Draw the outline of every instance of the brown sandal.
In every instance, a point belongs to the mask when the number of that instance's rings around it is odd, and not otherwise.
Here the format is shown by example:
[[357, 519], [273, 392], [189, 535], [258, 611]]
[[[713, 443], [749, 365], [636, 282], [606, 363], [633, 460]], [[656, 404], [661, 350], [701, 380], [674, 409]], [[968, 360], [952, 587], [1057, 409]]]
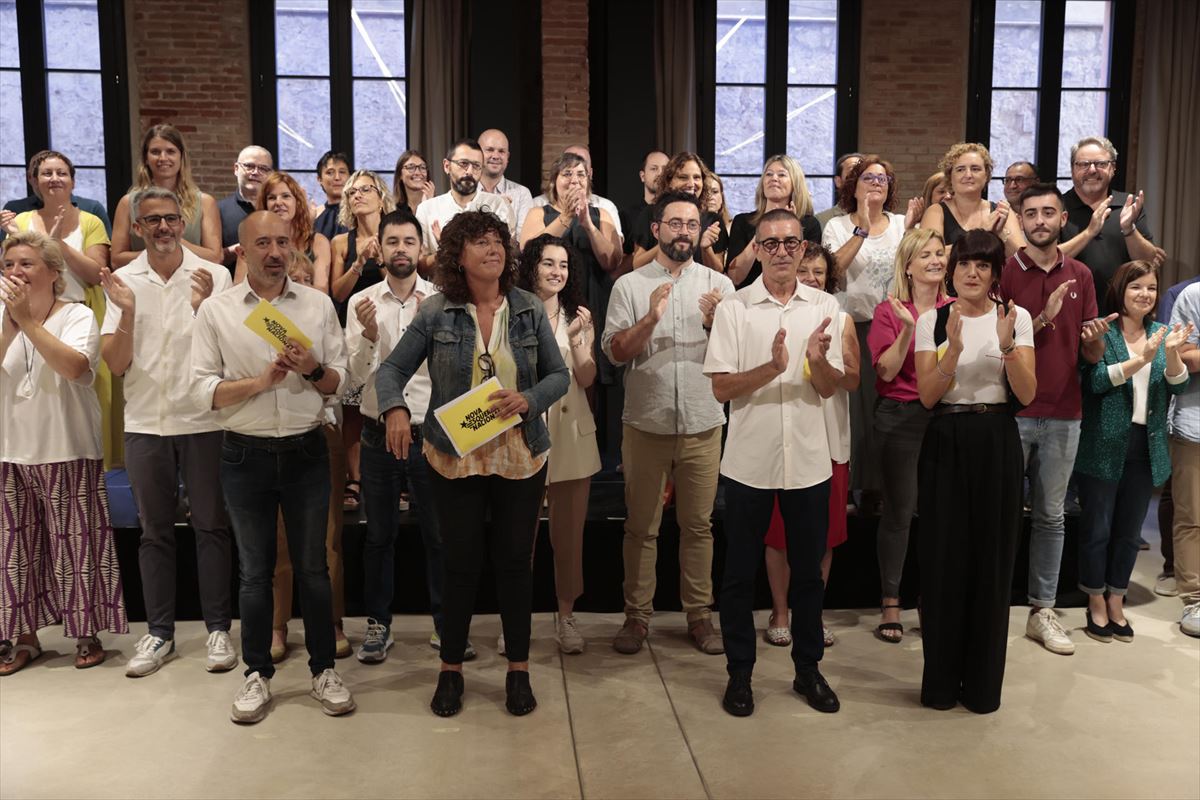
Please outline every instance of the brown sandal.
[[37, 644], [18, 644], [14, 646], [9, 642], [2, 642], [0, 646], [0, 676], [10, 675], [19, 671], [36, 659], [43, 653]]
[[74, 663], [75, 669], [87, 669], [101, 664], [105, 659], [107, 655], [98, 638], [94, 635], [88, 639], [77, 644], [77, 651]]

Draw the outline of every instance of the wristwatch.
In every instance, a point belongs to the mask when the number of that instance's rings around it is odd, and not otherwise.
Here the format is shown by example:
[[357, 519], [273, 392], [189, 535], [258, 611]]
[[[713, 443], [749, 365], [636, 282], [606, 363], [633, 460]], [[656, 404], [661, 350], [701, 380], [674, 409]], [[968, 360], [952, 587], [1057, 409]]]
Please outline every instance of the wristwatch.
[[853, 235], [860, 237], [864, 239], [869, 238], [869, 230], [856, 226], [855, 226], [853, 230]]
[[304, 379], [310, 382], [315, 383], [319, 382], [325, 375], [325, 368], [319, 364], [310, 374], [303, 375]]

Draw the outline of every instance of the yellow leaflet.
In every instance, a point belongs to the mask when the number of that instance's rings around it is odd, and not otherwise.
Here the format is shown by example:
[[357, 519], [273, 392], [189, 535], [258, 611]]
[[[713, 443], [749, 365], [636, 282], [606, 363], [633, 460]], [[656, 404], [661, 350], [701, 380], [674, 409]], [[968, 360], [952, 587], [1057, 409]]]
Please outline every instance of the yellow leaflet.
[[274, 306], [265, 300], [260, 300], [259, 304], [255, 307], [245, 320], [244, 324], [278, 351], [282, 351], [289, 339], [295, 339], [307, 349], [312, 348], [312, 341], [290, 319]]
[[514, 415], [506, 420], [500, 419], [490, 408], [492, 401], [487, 400], [489, 395], [503, 388], [498, 379], [492, 377], [481, 384], [438, 408], [434, 412], [436, 418], [446, 432], [460, 457], [467, 454], [519, 424], [521, 420], [520, 415]]

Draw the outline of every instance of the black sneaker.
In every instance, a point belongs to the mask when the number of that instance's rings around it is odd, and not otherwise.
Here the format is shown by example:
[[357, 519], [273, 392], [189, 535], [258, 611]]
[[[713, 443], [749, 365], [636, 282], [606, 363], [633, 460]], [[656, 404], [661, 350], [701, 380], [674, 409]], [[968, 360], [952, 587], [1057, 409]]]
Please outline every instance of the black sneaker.
[[751, 715], [754, 710], [753, 694], [750, 674], [732, 674], [729, 678], [722, 702], [723, 707], [729, 714], [739, 717], [745, 717]]
[[816, 669], [798, 674], [793, 683], [793, 689], [799, 694], [805, 696], [810, 706], [816, 710], [826, 713], [834, 713], [840, 709], [840, 703], [838, 697], [820, 673]]
[[464, 681], [460, 672], [451, 670], [440, 671], [437, 687], [431, 702], [431, 710], [440, 717], [450, 717], [460, 712], [462, 708], [462, 697], [464, 690]]

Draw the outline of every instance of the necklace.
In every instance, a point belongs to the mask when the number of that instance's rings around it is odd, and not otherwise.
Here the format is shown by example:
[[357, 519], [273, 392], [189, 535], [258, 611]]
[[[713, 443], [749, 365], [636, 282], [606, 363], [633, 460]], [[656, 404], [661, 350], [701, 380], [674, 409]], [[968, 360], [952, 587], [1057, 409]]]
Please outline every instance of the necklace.
[[[24, 382], [27, 386], [26, 397], [32, 397], [34, 392], [35, 387], [32, 379], [32, 375], [34, 359], [37, 353], [36, 346], [31, 352], [29, 348], [29, 341], [27, 335], [23, 329], [20, 333], [25, 371]], [[56, 303], [52, 302], [51, 306], [41, 322], [43, 326], [53, 311]]]

